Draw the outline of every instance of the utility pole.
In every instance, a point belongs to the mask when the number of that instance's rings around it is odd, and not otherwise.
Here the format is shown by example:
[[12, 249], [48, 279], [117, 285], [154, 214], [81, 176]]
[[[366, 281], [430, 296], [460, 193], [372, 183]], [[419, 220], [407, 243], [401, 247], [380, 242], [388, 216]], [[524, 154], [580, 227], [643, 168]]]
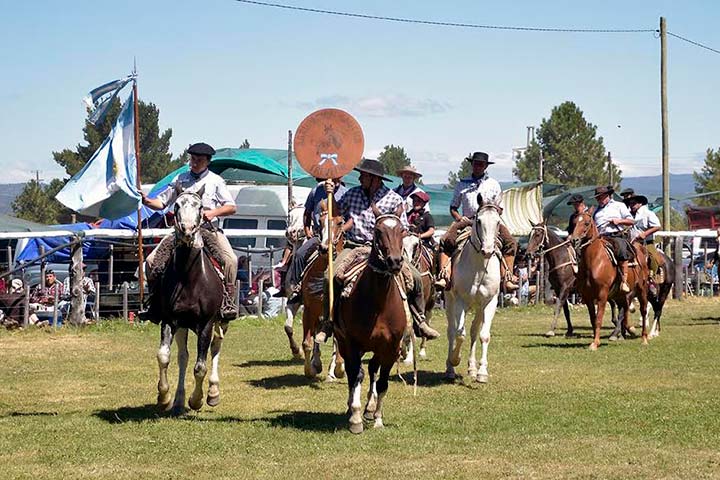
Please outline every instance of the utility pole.
[[668, 135], [669, 131], [667, 105], [667, 38], [666, 19], [660, 16], [661, 63], [661, 106], [662, 128], [662, 179], [663, 201], [663, 219], [662, 217], [663, 228], [667, 230], [670, 228], [670, 197], [669, 174], [669, 158]]
[[32, 170], [32, 172], [35, 172], [35, 179], [37, 184], [39, 184], [41, 180], [41, 179], [39, 175], [41, 171], [39, 170]]
[[608, 169], [609, 181], [609, 185], [612, 186], [614, 185], [613, 181], [612, 160], [611, 153], [609, 150], [607, 154]]
[[534, 139], [534, 126], [527, 126], [527, 135], [526, 148], [529, 148], [531, 140]]

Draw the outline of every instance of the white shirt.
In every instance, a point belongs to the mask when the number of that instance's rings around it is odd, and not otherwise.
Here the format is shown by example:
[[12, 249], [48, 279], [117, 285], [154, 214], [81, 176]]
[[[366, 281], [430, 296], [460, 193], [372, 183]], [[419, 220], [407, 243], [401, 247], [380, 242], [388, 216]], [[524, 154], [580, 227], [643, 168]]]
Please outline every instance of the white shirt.
[[[630, 232], [631, 239], [635, 238], [642, 232], [646, 231], [651, 228], [661, 226], [658, 216], [645, 205], [642, 205], [635, 213], [634, 217], [635, 223]], [[654, 235], [649, 235], [645, 239], [652, 242]]]
[[[407, 189], [401, 184], [393, 189], [393, 190], [401, 196], [405, 201], [405, 210], [406, 214], [411, 212], [413, 209], [413, 201], [412, 194], [419, 192], [423, 192], [425, 191], [415, 184], [413, 184], [411, 188]], [[426, 211], [430, 211], [428, 201], [423, 209]]]
[[469, 218], [475, 215], [479, 206], [477, 199], [478, 194], [481, 194], [484, 203], [493, 203], [499, 207], [504, 208], [501, 185], [485, 173], [480, 179], [469, 178], [463, 179], [457, 183], [450, 206], [459, 210], [462, 215]]
[[[167, 188], [156, 197], [163, 203], [164, 209], [174, 203], [178, 195], [174, 186], [179, 185], [184, 190], [188, 190], [192, 192], [198, 192], [204, 185], [205, 189], [202, 198], [202, 205], [205, 210], [214, 209], [224, 205], [235, 205], [235, 202], [223, 178], [209, 170], [205, 170], [198, 178], [194, 177], [191, 172], [187, 172], [180, 174], [169, 184]], [[218, 221], [216, 217], [213, 221], [214, 226], [218, 227]]]
[[597, 226], [600, 235], [614, 234], [620, 232], [624, 227], [620, 225], [615, 225], [610, 222], [610, 220], [615, 218], [626, 219], [631, 219], [633, 218], [628, 208], [624, 203], [612, 199], [603, 207], [598, 207], [594, 214], [594, 220]]

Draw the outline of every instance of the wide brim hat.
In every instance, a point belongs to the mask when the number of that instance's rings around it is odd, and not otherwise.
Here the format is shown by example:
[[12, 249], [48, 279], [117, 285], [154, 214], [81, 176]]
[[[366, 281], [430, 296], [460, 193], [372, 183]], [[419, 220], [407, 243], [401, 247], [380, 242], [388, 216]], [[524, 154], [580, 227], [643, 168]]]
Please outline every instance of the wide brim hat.
[[609, 194], [607, 195], [611, 195], [614, 193], [614, 189], [612, 186], [608, 185], [609, 186], [600, 186], [595, 188], [594, 194], [594, 198], [596, 198], [602, 195]]
[[417, 198], [422, 201], [426, 203], [429, 202], [430, 198], [429, 196], [426, 192], [422, 191], [418, 191], [413, 193], [409, 196], [412, 198]]
[[411, 173], [417, 177], [415, 178], [419, 178], [423, 175], [417, 171], [414, 166], [410, 165], [408, 165], [396, 170], [396, 175], [400, 177], [402, 173]]
[[382, 163], [377, 160], [371, 159], [363, 159], [359, 165], [353, 169], [361, 173], [363, 172], [379, 177], [384, 181], [393, 181], [385, 176], [385, 169]]
[[641, 204], [642, 205], [646, 205], [649, 203], [647, 197], [643, 195], [634, 195], [630, 197], [629, 197], [624, 200], [624, 202], [630, 204], [628, 203], [636, 202]]
[[200, 142], [201, 143], [196, 143], [190, 146], [187, 151], [189, 154], [196, 155], [205, 155], [211, 157], [216, 153], [215, 149], [206, 143]]
[[474, 152], [474, 153], [467, 155], [469, 156], [464, 159], [467, 161], [472, 162], [470, 163], [477, 161], [483, 161], [487, 163], [488, 164], [494, 164], [495, 162], [489, 160], [489, 156], [487, 153], [483, 152]]
[[635, 194], [634, 189], [630, 188], [627, 188], [620, 192], [621, 197], [632, 196]]
[[579, 203], [584, 202], [584, 198], [582, 195], [578, 194], [573, 194], [569, 199], [566, 204], [567, 205], [573, 205]]

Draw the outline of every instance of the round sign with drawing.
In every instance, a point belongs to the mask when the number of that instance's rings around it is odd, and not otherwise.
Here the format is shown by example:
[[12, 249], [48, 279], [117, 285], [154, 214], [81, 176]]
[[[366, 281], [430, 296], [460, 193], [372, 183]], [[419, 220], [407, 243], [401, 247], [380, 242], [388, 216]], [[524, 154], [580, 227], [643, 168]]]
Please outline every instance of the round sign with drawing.
[[305, 171], [317, 178], [327, 179], [340, 177], [350, 172], [361, 160], [364, 147], [364, 138], [362, 130], [357, 121], [345, 111], [331, 108], [318, 110], [307, 116], [297, 128], [294, 139], [294, 149], [297, 160]]

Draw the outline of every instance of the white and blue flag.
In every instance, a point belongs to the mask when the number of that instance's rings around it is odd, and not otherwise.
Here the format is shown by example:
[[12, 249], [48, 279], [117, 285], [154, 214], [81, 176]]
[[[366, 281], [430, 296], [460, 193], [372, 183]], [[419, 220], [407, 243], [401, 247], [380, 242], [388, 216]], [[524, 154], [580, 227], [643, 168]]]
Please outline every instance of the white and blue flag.
[[98, 87], [89, 92], [87, 96], [83, 98], [83, 102], [86, 104], [90, 111], [88, 121], [94, 125], [101, 122], [113, 100], [126, 85], [135, 78], [135, 73], [124, 78], [112, 81]]
[[114, 220], [128, 215], [136, 211], [140, 207], [141, 196], [136, 187], [137, 168], [134, 135], [134, 112], [131, 92], [110, 134], [82, 169], [70, 179], [61, 191], [57, 194], [56, 199], [69, 208], [81, 214]]

